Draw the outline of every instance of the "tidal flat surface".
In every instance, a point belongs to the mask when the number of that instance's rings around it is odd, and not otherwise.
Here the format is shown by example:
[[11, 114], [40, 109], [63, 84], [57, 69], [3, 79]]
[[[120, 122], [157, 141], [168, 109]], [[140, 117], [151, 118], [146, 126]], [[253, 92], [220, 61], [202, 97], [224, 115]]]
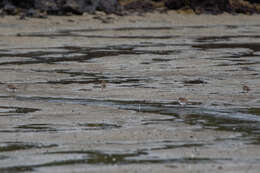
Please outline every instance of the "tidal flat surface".
[[[259, 16], [233, 16], [229, 15], [213, 16], [202, 15], [198, 16], [177, 14], [178, 13], [159, 14], [155, 13], [142, 16], [109, 16], [109, 21], [105, 24], [94, 16], [49, 17], [48, 19], [35, 19], [19, 20], [15, 17], [4, 17], [0, 23], [0, 72], [1, 76], [0, 91], [0, 172], [16, 173], [25, 172], [162, 172], [259, 172], [260, 166], [260, 31]], [[188, 98], [188, 103], [182, 107], [178, 102], [179, 97]], [[250, 88], [249, 92], [243, 90], [244, 84]], [[16, 90], [8, 89], [8, 85], [14, 86]]]

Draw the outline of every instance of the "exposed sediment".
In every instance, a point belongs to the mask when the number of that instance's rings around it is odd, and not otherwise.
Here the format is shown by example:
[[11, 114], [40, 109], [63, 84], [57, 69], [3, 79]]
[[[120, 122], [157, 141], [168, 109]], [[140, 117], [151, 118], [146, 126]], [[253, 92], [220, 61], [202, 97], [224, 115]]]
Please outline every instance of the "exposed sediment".
[[[64, 173], [79, 172], [107, 173], [136, 172], [140, 173], [171, 172], [209, 172], [213, 173], [228, 172], [245, 173], [243, 172], [259, 173], [260, 167], [260, 116], [260, 60], [260, 44], [259, 15], [188, 15], [170, 11], [166, 13], [146, 13], [142, 16], [138, 15], [118, 16], [101, 14], [105, 18], [110, 17], [110, 22], [104, 24], [97, 20], [97, 15], [69, 16], [50, 16], [45, 20], [35, 18], [28, 20], [18, 20], [18, 16], [8, 16], [1, 18], [0, 29], [0, 70], [1, 74], [0, 93], [0, 172], [47, 172]], [[185, 97], [189, 102], [185, 105], [177, 105], [179, 97]], [[8, 84], [15, 86], [17, 91], [7, 90]], [[249, 93], [243, 90], [244, 84], [250, 88]], [[106, 81], [106, 86], [102, 91], [101, 81]]]

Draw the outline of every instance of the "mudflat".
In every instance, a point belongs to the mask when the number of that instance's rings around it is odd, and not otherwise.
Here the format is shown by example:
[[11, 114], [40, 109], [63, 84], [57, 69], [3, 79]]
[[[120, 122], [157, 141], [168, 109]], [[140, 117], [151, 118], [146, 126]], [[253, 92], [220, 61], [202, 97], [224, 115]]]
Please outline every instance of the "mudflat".
[[[166, 13], [148, 13], [140, 15], [119, 16], [102, 14], [79, 16], [50, 16], [46, 19], [33, 19], [19, 20], [17, 16], [7, 16], [0, 19], [0, 71], [1, 75], [0, 94], [0, 172], [160, 172], [243, 172], [258, 173], [260, 168], [260, 90], [260, 31], [259, 15], [232, 15], [226, 14], [214, 16], [208, 15], [192, 15], [174, 12]], [[177, 98], [186, 98], [186, 102], [181, 106]]]

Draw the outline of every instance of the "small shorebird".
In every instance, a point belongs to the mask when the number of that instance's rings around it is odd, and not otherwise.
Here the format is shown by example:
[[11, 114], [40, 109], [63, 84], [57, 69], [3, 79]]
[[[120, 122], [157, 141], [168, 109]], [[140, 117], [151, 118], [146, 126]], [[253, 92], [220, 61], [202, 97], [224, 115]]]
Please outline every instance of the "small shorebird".
[[178, 99], [178, 103], [182, 106], [186, 105], [188, 102], [188, 100], [187, 99], [183, 97], [179, 97]]
[[7, 86], [7, 90], [13, 92], [15, 92], [18, 88], [12, 84], [8, 84]]
[[244, 93], [248, 93], [251, 89], [246, 85], [244, 85], [242, 89], [243, 89]]
[[104, 88], [106, 88], [106, 81], [102, 80], [101, 83], [101, 89], [103, 92]]

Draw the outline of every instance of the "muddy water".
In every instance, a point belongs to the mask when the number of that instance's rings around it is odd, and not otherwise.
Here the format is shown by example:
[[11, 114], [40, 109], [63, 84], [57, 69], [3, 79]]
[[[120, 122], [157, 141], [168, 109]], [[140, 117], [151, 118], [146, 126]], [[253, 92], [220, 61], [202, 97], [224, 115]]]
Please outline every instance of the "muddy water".
[[[31, 41], [33, 46], [23, 45], [15, 46], [10, 43], [3, 46], [0, 51], [1, 91], [0, 100], [0, 172], [77, 172], [89, 170], [96, 172], [135, 170], [146, 172], [155, 165], [169, 173], [173, 169], [207, 171], [217, 172], [226, 169], [233, 171], [238, 167], [243, 171], [256, 171], [260, 162], [259, 144], [260, 140], [260, 75], [260, 34], [259, 25], [244, 25], [204, 25], [144, 27], [121, 27], [68, 29], [51, 32], [21, 32], [9, 36], [19, 40]], [[178, 97], [186, 97], [190, 101], [182, 107], [177, 101]], [[18, 88], [14, 91], [7, 90], [8, 83]], [[248, 93], [242, 90], [243, 85], [248, 85], [251, 89]], [[101, 81], [106, 81], [106, 88], [101, 89]], [[45, 46], [38, 44], [37, 40], [45, 41]], [[213, 32], [209, 37], [203, 34]], [[215, 29], [220, 31], [214, 34]]]

